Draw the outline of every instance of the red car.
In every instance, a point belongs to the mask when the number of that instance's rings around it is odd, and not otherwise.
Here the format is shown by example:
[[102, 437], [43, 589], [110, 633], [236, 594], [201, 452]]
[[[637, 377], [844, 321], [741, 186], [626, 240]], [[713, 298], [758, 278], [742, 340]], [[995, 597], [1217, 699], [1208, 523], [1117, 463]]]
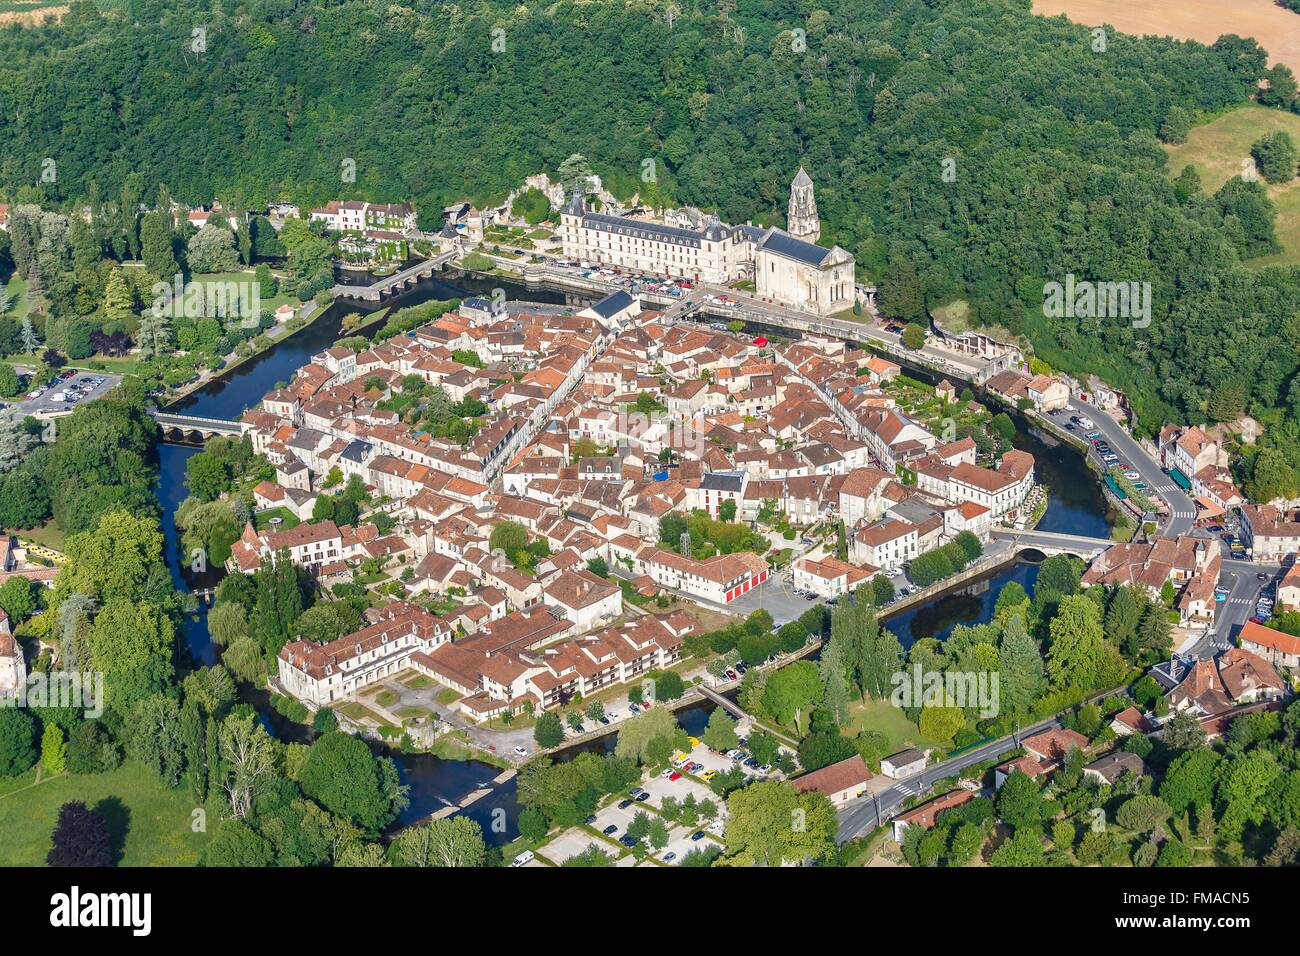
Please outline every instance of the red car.
[[761, 347], [768, 345], [768, 338], [761, 336], [754, 339], [752, 344], [756, 346]]
[[669, 776], [670, 781], [676, 781], [681, 779], [681, 774], [675, 771]]
[[1263, 625], [1265, 622], [1263, 618], [1257, 615], [1251, 617], [1250, 620], [1253, 623]]

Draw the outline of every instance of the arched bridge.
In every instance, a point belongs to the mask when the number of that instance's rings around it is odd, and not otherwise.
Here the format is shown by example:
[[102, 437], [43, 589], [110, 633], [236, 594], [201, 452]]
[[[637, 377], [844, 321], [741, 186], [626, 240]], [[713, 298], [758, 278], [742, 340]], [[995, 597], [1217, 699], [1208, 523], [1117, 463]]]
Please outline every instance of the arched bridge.
[[1116, 543], [1110, 539], [1053, 532], [1045, 532], [1029, 530], [1017, 531], [1006, 529], [994, 529], [991, 534], [992, 539], [1008, 541], [1022, 549], [1035, 549], [1047, 555], [1066, 553], [1090, 560]]
[[227, 420], [185, 415], [156, 410], [150, 413], [159, 426], [165, 442], [176, 444], [202, 444], [215, 435], [239, 437], [243, 432], [240, 423]]
[[402, 292], [422, 279], [429, 278], [460, 253], [452, 251], [419, 262], [390, 276], [384, 277], [367, 286], [337, 284], [331, 288], [334, 296], [378, 302], [386, 295]]

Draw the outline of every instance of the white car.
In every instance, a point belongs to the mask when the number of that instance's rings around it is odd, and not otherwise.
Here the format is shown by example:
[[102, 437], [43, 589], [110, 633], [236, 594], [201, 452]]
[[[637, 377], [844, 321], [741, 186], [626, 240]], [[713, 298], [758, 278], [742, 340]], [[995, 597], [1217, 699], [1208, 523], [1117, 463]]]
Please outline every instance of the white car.
[[519, 757], [526, 757], [529, 751], [521, 746], [514, 747], [514, 754]]
[[1089, 418], [1080, 416], [1078, 424], [1085, 429], [1091, 429], [1094, 427], [1094, 423]]
[[511, 864], [511, 868], [524, 866], [534, 858], [534, 853], [530, 850], [526, 850], [515, 857]]
[[1138, 472], [1133, 470], [1123, 472], [1125, 477], [1130, 480], [1137, 480], [1141, 477]]

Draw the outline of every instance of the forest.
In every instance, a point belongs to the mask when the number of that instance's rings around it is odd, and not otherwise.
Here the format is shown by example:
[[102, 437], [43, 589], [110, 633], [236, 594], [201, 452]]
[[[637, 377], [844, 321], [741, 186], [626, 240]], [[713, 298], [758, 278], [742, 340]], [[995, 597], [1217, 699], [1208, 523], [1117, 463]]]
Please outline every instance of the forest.
[[[719, 0], [703, 3], [556, 3], [540, 9], [481, 0], [456, 5], [345, 0], [251, 0], [245, 3], [140, 0], [101, 9], [79, 0], [57, 26], [0, 31], [1, 191], [8, 200], [66, 207], [94, 199], [131, 211], [166, 187], [182, 202], [254, 209], [281, 197], [308, 206], [343, 195], [416, 202], [424, 228], [436, 227], [440, 206], [453, 199], [500, 200], [525, 177], [582, 153], [617, 195], [717, 209], [727, 220], [780, 224], [790, 178], [801, 163], [815, 180], [824, 236], [857, 256], [861, 280], [878, 283], [885, 311], [909, 319], [959, 298], [970, 304], [972, 320], [1027, 336], [1046, 363], [1072, 373], [1095, 372], [1129, 393], [1145, 431], [1169, 420], [1232, 420], [1247, 411], [1297, 415], [1300, 279], [1293, 268], [1247, 269], [1242, 262], [1277, 249], [1271, 204], [1262, 183], [1235, 180], [1207, 195], [1193, 173], [1170, 179], [1160, 139], [1250, 99], [1267, 77], [1276, 109], [1296, 108], [1293, 77], [1252, 40], [1227, 35], [1212, 45], [1093, 32], [1064, 19], [1033, 17], [1028, 0]], [[1141, 329], [1122, 319], [1043, 318], [1042, 286], [1071, 274], [1103, 281], [1148, 281], [1153, 286], [1153, 322]]]

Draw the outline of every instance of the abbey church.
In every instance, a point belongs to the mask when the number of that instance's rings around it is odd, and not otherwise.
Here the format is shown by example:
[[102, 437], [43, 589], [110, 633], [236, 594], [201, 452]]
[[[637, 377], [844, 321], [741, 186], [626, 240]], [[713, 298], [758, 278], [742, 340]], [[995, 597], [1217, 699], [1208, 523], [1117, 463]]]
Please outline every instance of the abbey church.
[[577, 189], [561, 214], [561, 237], [565, 257], [641, 273], [689, 279], [694, 282], [724, 286], [740, 280], [753, 280], [758, 296], [784, 306], [826, 316], [852, 307], [854, 294], [854, 258], [842, 248], [819, 246], [820, 226], [812, 180], [801, 166], [791, 185], [786, 229], [723, 224], [715, 214], [697, 229], [589, 211], [584, 195]]

